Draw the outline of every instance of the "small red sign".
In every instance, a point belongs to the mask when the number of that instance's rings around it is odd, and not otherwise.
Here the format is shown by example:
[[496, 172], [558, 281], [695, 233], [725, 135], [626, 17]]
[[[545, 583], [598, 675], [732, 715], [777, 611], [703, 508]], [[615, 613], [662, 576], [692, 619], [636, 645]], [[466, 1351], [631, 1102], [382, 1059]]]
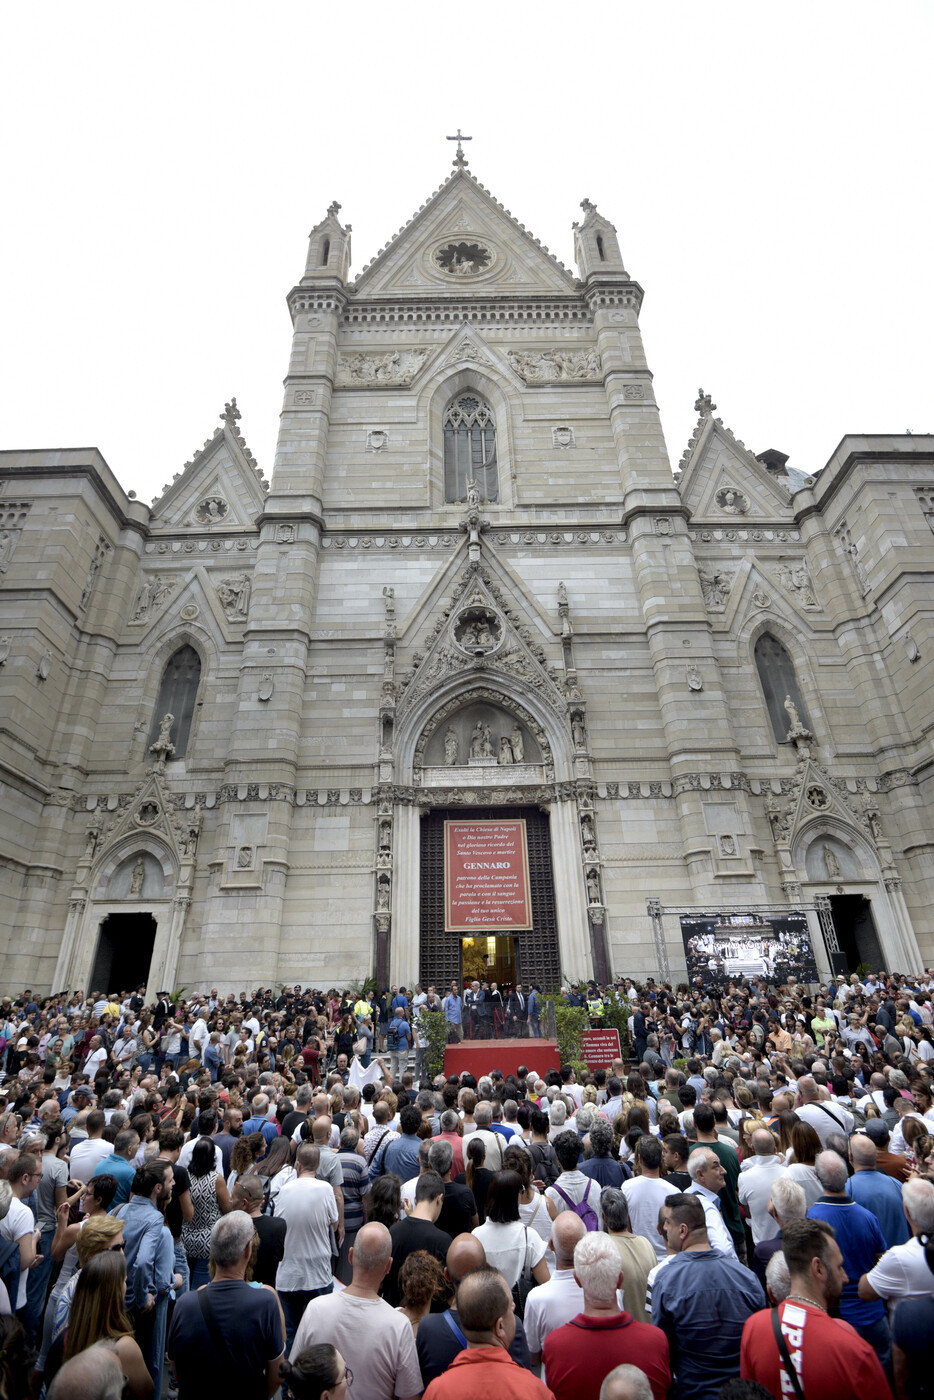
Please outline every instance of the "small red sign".
[[445, 821], [445, 910], [447, 931], [481, 933], [486, 930], [526, 930], [532, 928], [532, 918], [525, 820], [510, 821]]
[[609, 1068], [613, 1061], [620, 1058], [620, 1045], [619, 1034], [616, 1029], [588, 1030], [582, 1034], [580, 1040], [580, 1058], [593, 1070]]

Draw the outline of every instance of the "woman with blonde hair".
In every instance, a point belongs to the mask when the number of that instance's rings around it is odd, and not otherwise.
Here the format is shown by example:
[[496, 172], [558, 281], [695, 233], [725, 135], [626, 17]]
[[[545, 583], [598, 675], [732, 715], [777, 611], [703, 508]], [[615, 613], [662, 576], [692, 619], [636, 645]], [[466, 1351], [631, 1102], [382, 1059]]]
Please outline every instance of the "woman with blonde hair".
[[[78, 1277], [61, 1355], [63, 1363], [101, 1341], [111, 1341], [126, 1380], [123, 1394], [146, 1400], [153, 1396], [154, 1385], [125, 1309], [126, 1262], [124, 1253], [107, 1250], [92, 1257], [82, 1269]], [[47, 1384], [52, 1378], [52, 1368], [47, 1364], [45, 1377]], [[55, 1348], [48, 1360], [54, 1359]]]
[[785, 1174], [800, 1184], [805, 1192], [808, 1210], [823, 1196], [823, 1187], [818, 1178], [815, 1167], [817, 1157], [823, 1148], [816, 1130], [809, 1124], [798, 1118], [791, 1130], [791, 1159], [787, 1166]]

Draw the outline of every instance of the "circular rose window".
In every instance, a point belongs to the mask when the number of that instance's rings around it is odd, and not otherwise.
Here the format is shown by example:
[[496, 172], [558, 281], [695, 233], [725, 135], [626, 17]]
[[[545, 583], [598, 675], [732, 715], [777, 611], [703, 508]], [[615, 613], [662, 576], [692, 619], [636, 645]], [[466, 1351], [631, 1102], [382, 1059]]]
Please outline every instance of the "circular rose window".
[[434, 259], [439, 268], [447, 274], [458, 277], [473, 276], [486, 271], [492, 264], [493, 256], [490, 250], [476, 241], [450, 242], [438, 248], [434, 255]]

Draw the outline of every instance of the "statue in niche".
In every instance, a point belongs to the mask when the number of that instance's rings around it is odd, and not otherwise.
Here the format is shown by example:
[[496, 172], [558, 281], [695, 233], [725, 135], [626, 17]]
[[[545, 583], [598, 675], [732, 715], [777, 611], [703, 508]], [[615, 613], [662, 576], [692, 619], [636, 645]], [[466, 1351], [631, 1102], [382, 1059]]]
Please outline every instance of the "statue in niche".
[[494, 753], [492, 735], [490, 726], [487, 724], [482, 726], [482, 738], [480, 752], [480, 757], [484, 759], [492, 759], [495, 757]]
[[391, 822], [384, 818], [379, 822], [379, 849], [388, 851], [391, 847]]
[[466, 504], [469, 509], [479, 508], [481, 501], [479, 487], [476, 481], [471, 479], [466, 482]]
[[390, 904], [390, 886], [387, 880], [381, 879], [378, 884], [376, 911], [382, 913], [389, 912]]
[[444, 738], [444, 752], [445, 764], [449, 766], [453, 766], [457, 764], [458, 758], [458, 743], [457, 736], [452, 726], [448, 726]]
[[524, 760], [524, 741], [521, 729], [517, 722], [513, 727], [510, 737], [510, 742], [514, 763], [521, 764]]
[[881, 820], [878, 812], [874, 811], [869, 811], [868, 818], [871, 832], [875, 840], [881, 840], [883, 836]]
[[478, 720], [472, 732], [470, 750], [470, 755], [471, 759], [479, 759], [483, 757], [483, 747], [484, 729], [482, 721]]
[[732, 576], [719, 570], [708, 571], [701, 569], [699, 575], [705, 602], [707, 606], [717, 608], [724, 607], [732, 585]]
[[130, 895], [138, 895], [142, 893], [145, 876], [145, 864], [141, 854], [137, 859], [132, 870], [129, 888]]
[[784, 707], [789, 717], [789, 733], [790, 733], [802, 727], [799, 713], [789, 694], [785, 696]]
[[562, 581], [558, 583], [557, 592], [558, 608], [566, 608], [568, 605], [568, 595], [565, 583]]
[[246, 617], [249, 608], [250, 592], [250, 577], [245, 573], [236, 577], [223, 580], [218, 586], [217, 590], [219, 598], [228, 615], [239, 617]]
[[832, 848], [824, 844], [822, 852], [827, 875], [829, 879], [835, 879], [840, 877], [841, 873], [839, 862]]
[[103, 821], [99, 812], [90, 821], [86, 829], [86, 845], [84, 859], [93, 859], [102, 831]]
[[592, 817], [586, 813], [581, 820], [581, 825], [582, 837], [585, 848], [591, 849], [595, 847], [595, 831]]
[[483, 648], [488, 648], [495, 645], [495, 640], [490, 629], [489, 623], [483, 618], [476, 626], [476, 645]]
[[600, 894], [599, 877], [595, 868], [588, 871], [586, 880], [589, 900], [591, 904], [600, 904]]
[[582, 749], [585, 747], [586, 739], [583, 721], [580, 715], [577, 714], [572, 717], [572, 731], [576, 747]]
[[501, 765], [511, 765], [514, 761], [513, 751], [508, 738], [504, 736], [499, 740], [500, 747], [497, 761]]

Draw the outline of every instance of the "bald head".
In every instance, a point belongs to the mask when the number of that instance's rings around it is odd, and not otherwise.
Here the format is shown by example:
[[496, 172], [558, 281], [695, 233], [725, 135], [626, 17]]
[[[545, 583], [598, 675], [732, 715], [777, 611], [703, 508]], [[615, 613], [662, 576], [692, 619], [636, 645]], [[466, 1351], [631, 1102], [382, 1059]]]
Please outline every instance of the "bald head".
[[573, 1263], [575, 1247], [587, 1232], [583, 1220], [572, 1211], [564, 1210], [556, 1216], [551, 1227], [551, 1239], [558, 1267], [569, 1268]]
[[124, 1386], [123, 1369], [110, 1342], [98, 1342], [65, 1363], [57, 1373], [48, 1391], [48, 1400], [120, 1400]]
[[599, 1400], [652, 1400], [652, 1389], [645, 1373], [633, 1364], [620, 1364], [606, 1376], [600, 1389]]
[[328, 1143], [330, 1139], [331, 1129], [331, 1118], [327, 1115], [323, 1115], [319, 1117], [316, 1117], [312, 1125], [312, 1139], [315, 1144], [324, 1145]]
[[446, 1268], [449, 1279], [456, 1285], [469, 1274], [485, 1266], [486, 1262], [485, 1250], [481, 1241], [470, 1233], [463, 1233], [454, 1238], [447, 1252], [446, 1259]]
[[382, 1278], [388, 1270], [391, 1259], [392, 1245], [390, 1233], [386, 1226], [378, 1222], [371, 1222], [364, 1225], [358, 1232], [350, 1252], [350, 1259], [355, 1283], [360, 1278]]
[[817, 1102], [819, 1096], [818, 1087], [816, 1082], [812, 1076], [808, 1075], [802, 1077], [797, 1081], [798, 1091], [801, 1099], [803, 1103]]
[[878, 1152], [875, 1144], [865, 1134], [855, 1134], [850, 1141], [850, 1155], [855, 1170], [875, 1170], [877, 1166]]
[[766, 1129], [758, 1129], [753, 1132], [751, 1140], [752, 1148], [755, 1155], [769, 1155], [775, 1153], [775, 1141], [771, 1132]]

